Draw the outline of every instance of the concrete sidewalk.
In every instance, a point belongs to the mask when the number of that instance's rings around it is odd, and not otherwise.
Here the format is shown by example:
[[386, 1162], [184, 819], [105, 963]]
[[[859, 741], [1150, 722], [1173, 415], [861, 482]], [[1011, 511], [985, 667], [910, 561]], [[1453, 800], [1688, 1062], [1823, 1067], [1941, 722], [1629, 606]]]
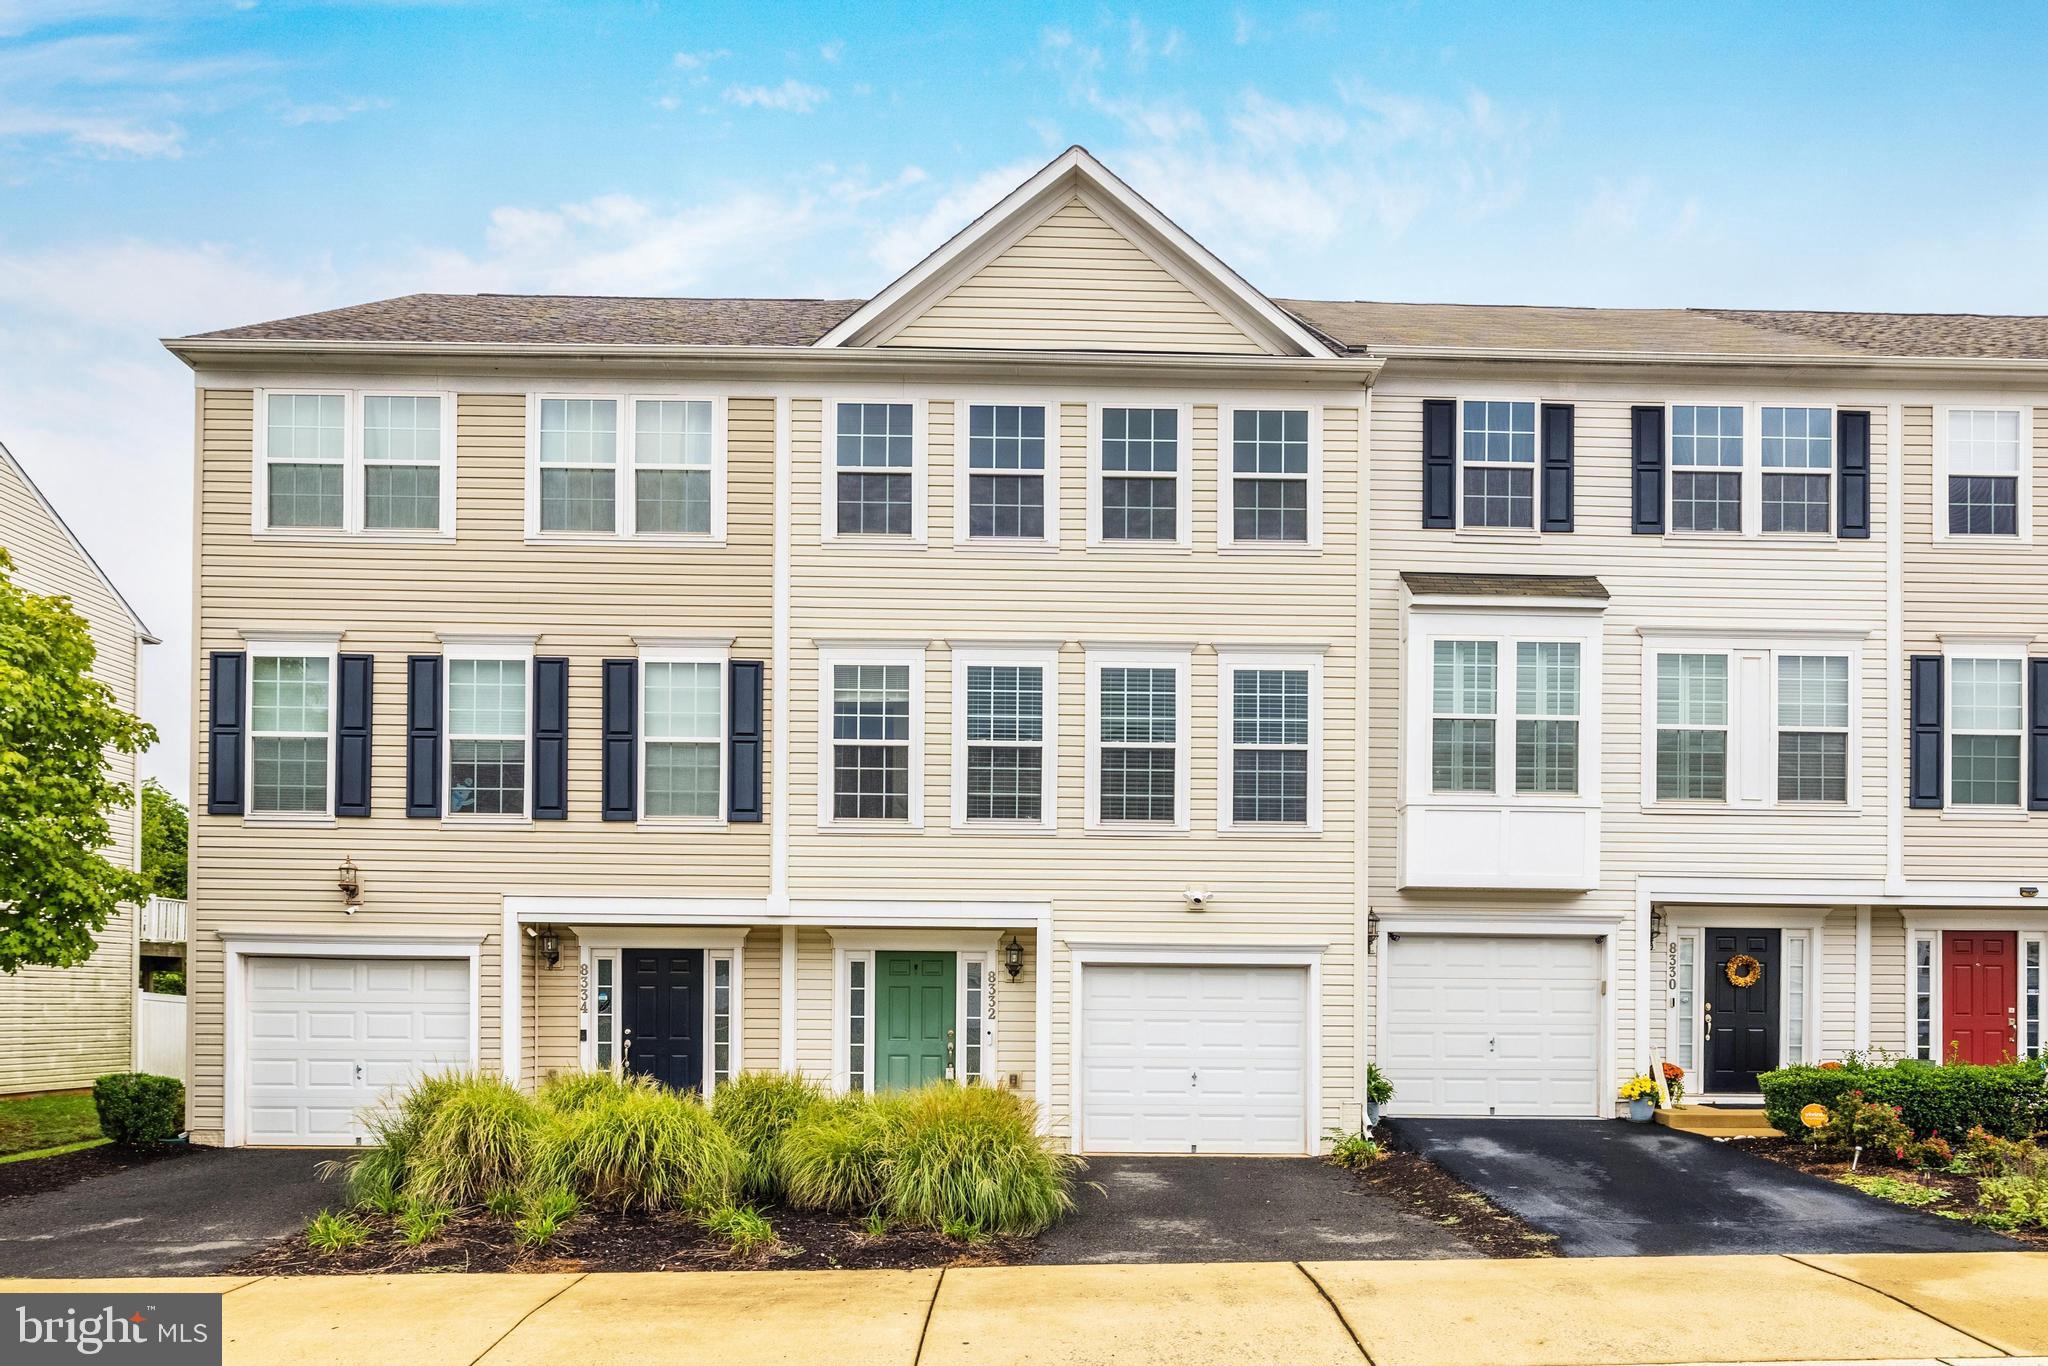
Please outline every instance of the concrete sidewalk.
[[475, 1275], [0, 1282], [5, 1292], [81, 1290], [145, 1303], [150, 1291], [222, 1290], [228, 1363], [443, 1366], [613, 1359], [908, 1366], [914, 1363], [1336, 1363], [1384, 1366], [1734, 1362], [2048, 1362], [2048, 1253], [1949, 1254], [998, 1267], [933, 1271]]

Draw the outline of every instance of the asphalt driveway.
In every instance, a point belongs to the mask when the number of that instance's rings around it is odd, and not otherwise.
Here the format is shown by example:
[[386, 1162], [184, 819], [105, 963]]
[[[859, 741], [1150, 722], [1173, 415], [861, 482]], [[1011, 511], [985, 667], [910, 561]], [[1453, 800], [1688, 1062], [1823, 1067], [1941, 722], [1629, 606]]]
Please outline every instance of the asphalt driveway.
[[1567, 1256], [2012, 1251], [2019, 1245], [1995, 1233], [1890, 1204], [1742, 1151], [1739, 1146], [1651, 1125], [1599, 1120], [1388, 1120], [1397, 1143], [1428, 1157], [1467, 1185], [1556, 1238]]
[[302, 1150], [198, 1149], [186, 1155], [89, 1178], [65, 1187], [0, 1204], [0, 1277], [91, 1277], [198, 1275], [218, 1272], [252, 1252], [301, 1230], [308, 1217], [340, 1200], [340, 1186], [316, 1179], [314, 1165], [335, 1154]]
[[1371, 1259], [1459, 1258], [1477, 1255], [1445, 1229], [1382, 1194], [1362, 1188], [1344, 1170], [1312, 1158], [1188, 1157], [1092, 1157], [1076, 1191], [1077, 1211], [1043, 1236], [1035, 1261], [1055, 1264], [1232, 1262]]

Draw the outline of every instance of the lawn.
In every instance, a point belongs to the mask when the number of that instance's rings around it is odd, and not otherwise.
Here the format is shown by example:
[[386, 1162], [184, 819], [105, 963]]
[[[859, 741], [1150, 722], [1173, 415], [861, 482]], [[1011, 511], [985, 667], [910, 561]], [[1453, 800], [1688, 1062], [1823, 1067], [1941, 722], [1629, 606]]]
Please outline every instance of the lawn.
[[88, 1094], [27, 1097], [0, 1101], [0, 1157], [98, 1139], [101, 1133], [92, 1097]]

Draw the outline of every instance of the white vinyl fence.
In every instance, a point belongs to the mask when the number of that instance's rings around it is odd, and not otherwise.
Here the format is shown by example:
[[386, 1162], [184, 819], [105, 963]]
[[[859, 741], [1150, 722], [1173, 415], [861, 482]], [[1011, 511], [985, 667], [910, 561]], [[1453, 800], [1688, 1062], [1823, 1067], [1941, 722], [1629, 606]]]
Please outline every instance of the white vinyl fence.
[[169, 995], [137, 991], [135, 1011], [135, 1069], [140, 1072], [186, 1079], [187, 998], [182, 995]]

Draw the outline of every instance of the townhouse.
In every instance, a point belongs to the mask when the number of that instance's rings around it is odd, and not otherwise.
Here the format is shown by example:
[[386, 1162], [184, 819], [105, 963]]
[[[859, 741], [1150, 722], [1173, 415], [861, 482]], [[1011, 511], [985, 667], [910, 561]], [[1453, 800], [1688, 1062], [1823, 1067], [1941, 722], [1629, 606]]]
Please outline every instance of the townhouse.
[[194, 1135], [222, 1143], [352, 1142], [357, 1109], [420, 1067], [623, 1068], [709, 1091], [741, 1068], [797, 1068], [843, 1090], [950, 1077], [1019, 1089], [1083, 1151], [1304, 1152], [1358, 1117], [1369, 1060], [1393, 1077], [1409, 1114], [1606, 1115], [1616, 1080], [1669, 1055], [1719, 1099], [1753, 1096], [1757, 1071], [1860, 1049], [2033, 1049], [2043, 916], [2024, 881], [2034, 769], [2028, 634], [2038, 320], [1434, 307], [1268, 299], [1078, 147], [1060, 156], [872, 300], [609, 299], [422, 295], [169, 341], [197, 380], [198, 723], [192, 953]]

